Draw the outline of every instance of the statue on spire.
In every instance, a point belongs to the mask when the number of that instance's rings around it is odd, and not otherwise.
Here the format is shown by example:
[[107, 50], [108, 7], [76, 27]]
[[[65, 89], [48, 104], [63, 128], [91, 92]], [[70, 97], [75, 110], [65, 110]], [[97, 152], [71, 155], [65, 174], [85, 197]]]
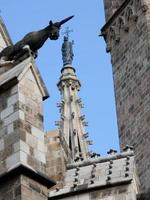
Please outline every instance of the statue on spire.
[[65, 33], [64, 31], [65, 36], [64, 37], [64, 41], [62, 45], [62, 54], [63, 64], [64, 66], [69, 64], [71, 65], [72, 63], [74, 54], [73, 53], [73, 41], [70, 42], [69, 39], [69, 33], [73, 31], [68, 29], [70, 28], [67, 27]]

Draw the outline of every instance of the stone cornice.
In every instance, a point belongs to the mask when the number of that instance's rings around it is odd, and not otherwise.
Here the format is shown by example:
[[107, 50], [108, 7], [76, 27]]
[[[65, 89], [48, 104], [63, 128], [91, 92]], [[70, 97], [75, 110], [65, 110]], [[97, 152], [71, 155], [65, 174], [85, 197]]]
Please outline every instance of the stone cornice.
[[40, 174], [42, 173], [33, 170], [23, 165], [20, 165], [16, 167], [9, 171], [4, 173], [5, 174], [0, 175], [0, 185], [5, 183], [5, 182], [10, 180], [11, 178], [22, 175], [26, 176], [43, 185], [47, 187], [48, 188], [50, 188], [55, 185], [54, 181], [50, 180], [45, 174]]
[[121, 181], [116, 182], [118, 183], [110, 183], [106, 185], [101, 186], [97, 185], [99, 186], [89, 187], [88, 189], [87, 185], [88, 184], [86, 184], [80, 188], [74, 190], [73, 188], [69, 191], [65, 190], [67, 191], [64, 191], [64, 193], [59, 194], [52, 196], [48, 196], [50, 197], [47, 199], [51, 200], [55, 200], [57, 199], [69, 197], [75, 195], [86, 193], [92, 191], [93, 191], [111, 188], [119, 186], [124, 185], [130, 184], [132, 181], [132, 179], [128, 178], [128, 179]]
[[125, 152], [118, 154], [111, 155], [106, 157], [95, 158], [94, 160], [94, 158], [90, 160], [91, 159], [88, 159], [82, 162], [72, 164], [68, 164], [67, 167], [67, 169], [72, 169], [78, 167], [82, 167], [86, 166], [91, 165], [94, 163], [100, 163], [107, 162], [111, 160], [116, 160], [120, 159], [125, 158], [128, 156], [130, 157], [134, 156], [134, 152], [132, 151], [128, 151], [130, 152]]

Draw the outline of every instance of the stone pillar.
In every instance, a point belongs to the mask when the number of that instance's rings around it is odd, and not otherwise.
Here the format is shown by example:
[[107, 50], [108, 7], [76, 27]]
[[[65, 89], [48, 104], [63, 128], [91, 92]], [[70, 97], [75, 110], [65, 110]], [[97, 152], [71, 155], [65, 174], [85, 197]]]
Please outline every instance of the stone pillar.
[[143, 190], [147, 190], [150, 186], [150, 124], [150, 42], [150, 27], [149, 23], [150, 15], [150, 1], [133, 0], [131, 1], [126, 1], [113, 17], [113, 19], [108, 21], [102, 29], [102, 34], [106, 41], [107, 47], [107, 51], [111, 52], [111, 58], [113, 69], [113, 73], [114, 83], [116, 102], [118, 122], [120, 145], [122, 150], [127, 144], [134, 146], [135, 150], [137, 167], [140, 180]]
[[[46, 172], [46, 159], [45, 140], [43, 128], [43, 117], [42, 104], [43, 100], [48, 97], [48, 93], [32, 58], [28, 58], [23, 61], [15, 66], [11, 69], [1, 75], [0, 76], [0, 146], [0, 182], [4, 181], [3, 182], [3, 188], [0, 187], [0, 200], [2, 196], [4, 196], [2, 199], [13, 199], [8, 196], [5, 198], [5, 189], [8, 194], [10, 189], [13, 194], [14, 192], [14, 198], [20, 198], [16, 196], [18, 194], [15, 193], [16, 187], [19, 188], [21, 199], [38, 199], [45, 200], [45, 197], [36, 198], [33, 194], [27, 198], [23, 198], [23, 192], [25, 187], [29, 192], [30, 195], [32, 189], [37, 191], [35, 193], [41, 193], [40, 189], [46, 191], [48, 187], [52, 186], [53, 182], [47, 177]], [[12, 187], [7, 188], [10, 183], [12, 183]]]

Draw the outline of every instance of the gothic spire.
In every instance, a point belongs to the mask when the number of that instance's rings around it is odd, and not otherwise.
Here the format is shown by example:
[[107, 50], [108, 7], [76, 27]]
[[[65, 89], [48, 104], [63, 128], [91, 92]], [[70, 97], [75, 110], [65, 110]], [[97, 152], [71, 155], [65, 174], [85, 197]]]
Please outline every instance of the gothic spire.
[[64, 36], [64, 41], [62, 45], [62, 49], [63, 67], [61, 71], [61, 76], [57, 85], [60, 91], [61, 95], [61, 101], [58, 105], [60, 108], [61, 119], [57, 125], [59, 125], [60, 132], [61, 136], [65, 138], [67, 144], [71, 154], [72, 159], [73, 163], [88, 158], [88, 143], [87, 139], [88, 135], [85, 131], [85, 126], [87, 126], [87, 122], [85, 120], [85, 116], [81, 114], [81, 109], [83, 106], [81, 99], [78, 95], [78, 91], [80, 90], [81, 85], [76, 75], [75, 70], [72, 65], [73, 57], [73, 43], [69, 41], [68, 35]]

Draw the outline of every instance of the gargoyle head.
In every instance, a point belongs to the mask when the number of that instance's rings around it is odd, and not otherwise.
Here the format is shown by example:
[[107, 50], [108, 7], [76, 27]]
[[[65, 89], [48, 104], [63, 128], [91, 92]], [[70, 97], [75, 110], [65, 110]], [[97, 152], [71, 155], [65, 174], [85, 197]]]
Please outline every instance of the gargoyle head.
[[51, 20], [49, 23], [49, 31], [50, 29], [49, 34], [49, 38], [52, 40], [57, 40], [59, 37], [59, 32], [62, 25], [74, 17], [75, 16], [71, 16], [67, 18], [66, 18], [63, 20], [62, 21], [53, 23]]

